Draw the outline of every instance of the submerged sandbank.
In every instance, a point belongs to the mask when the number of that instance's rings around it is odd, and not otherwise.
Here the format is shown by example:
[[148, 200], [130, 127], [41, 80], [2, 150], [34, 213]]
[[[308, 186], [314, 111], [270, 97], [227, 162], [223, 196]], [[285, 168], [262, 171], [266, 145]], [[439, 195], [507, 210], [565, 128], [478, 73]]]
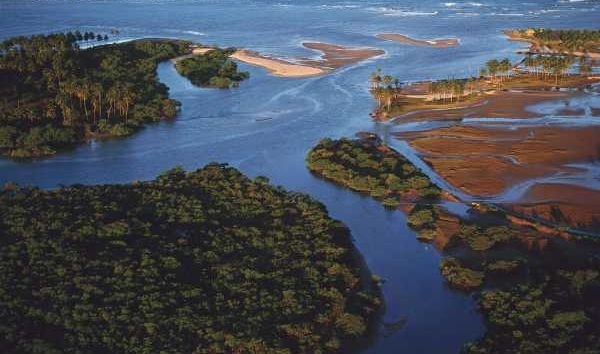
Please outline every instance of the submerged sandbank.
[[375, 36], [380, 39], [397, 42], [405, 44], [426, 47], [441, 48], [445, 48], [454, 47], [459, 45], [459, 40], [455, 38], [429, 39], [417, 39], [406, 36], [401, 34], [393, 33], [382, 33]]

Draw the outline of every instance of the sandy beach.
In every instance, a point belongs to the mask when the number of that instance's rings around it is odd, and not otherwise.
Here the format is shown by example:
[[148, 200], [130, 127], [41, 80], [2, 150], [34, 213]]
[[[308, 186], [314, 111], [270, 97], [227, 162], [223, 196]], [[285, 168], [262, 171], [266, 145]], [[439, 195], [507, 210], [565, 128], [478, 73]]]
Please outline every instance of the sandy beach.
[[383, 50], [367, 48], [358, 48], [346, 47], [333, 44], [318, 42], [306, 42], [302, 44], [305, 48], [317, 51], [321, 53], [319, 59], [302, 58], [298, 58], [297, 62], [287, 61], [282, 59], [266, 56], [246, 50], [239, 50], [230, 57], [232, 58], [253, 65], [265, 68], [270, 71], [273, 75], [289, 77], [302, 77], [322, 75], [341, 67], [360, 62], [385, 53]]
[[426, 47], [441, 48], [445, 48], [454, 47], [459, 45], [459, 40], [454, 38], [436, 39], [417, 39], [406, 36], [401, 34], [393, 33], [382, 33], [375, 36], [380, 39], [397, 42], [405, 44]]
[[318, 67], [303, 65], [284, 61], [284, 60], [263, 56], [257, 53], [246, 50], [238, 50], [230, 57], [232, 58], [248, 64], [265, 68], [274, 75], [288, 77], [303, 77], [321, 75], [326, 73], [326, 70]]

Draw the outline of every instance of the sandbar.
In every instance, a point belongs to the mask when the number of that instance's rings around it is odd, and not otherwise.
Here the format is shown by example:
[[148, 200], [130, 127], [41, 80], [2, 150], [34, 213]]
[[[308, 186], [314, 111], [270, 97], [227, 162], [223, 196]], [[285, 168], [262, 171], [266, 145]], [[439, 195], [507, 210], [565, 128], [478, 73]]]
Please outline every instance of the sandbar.
[[412, 45], [424, 47], [443, 48], [455, 47], [459, 45], [459, 40], [454, 38], [434, 39], [417, 39], [406, 36], [401, 34], [393, 33], [382, 33], [375, 36], [380, 39], [402, 43]]
[[320, 56], [316, 59], [310, 58], [297, 58], [293, 61], [289, 61], [277, 58], [266, 56], [246, 50], [239, 50], [232, 55], [231, 58], [253, 65], [259, 66], [265, 68], [275, 75], [289, 77], [301, 77], [322, 75], [341, 67], [360, 62], [385, 53], [383, 50], [370, 48], [362, 48], [346, 47], [328, 43], [318, 42], [304, 42], [303, 46], [308, 49], [314, 50], [320, 52]]
[[236, 60], [249, 64], [265, 68], [274, 75], [288, 77], [301, 77], [321, 75], [326, 73], [327, 71], [321, 68], [288, 62], [280, 59], [263, 56], [257, 53], [246, 50], [239, 50], [230, 56], [230, 57]]

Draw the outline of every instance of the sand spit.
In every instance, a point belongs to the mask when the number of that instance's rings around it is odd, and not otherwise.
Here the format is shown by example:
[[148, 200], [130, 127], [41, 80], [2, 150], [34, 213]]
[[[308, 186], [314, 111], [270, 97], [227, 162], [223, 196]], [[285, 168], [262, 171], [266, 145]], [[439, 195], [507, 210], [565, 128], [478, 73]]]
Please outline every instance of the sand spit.
[[386, 33], [382, 34], [377, 34], [376, 37], [380, 39], [397, 42], [405, 44], [426, 47], [441, 48], [445, 48], [454, 47], [459, 45], [459, 40], [454, 38], [438, 39], [433, 39], [429, 40], [425, 39], [415, 39], [401, 34], [391, 33]]
[[230, 57], [236, 60], [249, 64], [265, 68], [274, 75], [286, 77], [303, 77], [321, 75], [326, 73], [327, 71], [318, 67], [303, 65], [290, 62], [281, 59], [263, 56], [258, 53], [245, 50], [238, 50]]
[[259, 66], [265, 68], [275, 75], [289, 77], [301, 77], [322, 75], [341, 67], [360, 62], [385, 53], [383, 50], [368, 48], [360, 48], [346, 47], [333, 44], [318, 42], [304, 42], [303, 47], [322, 53], [318, 59], [302, 58], [292, 61], [262, 55], [258, 53], [245, 50], [239, 50], [231, 56], [234, 59], [253, 65]]

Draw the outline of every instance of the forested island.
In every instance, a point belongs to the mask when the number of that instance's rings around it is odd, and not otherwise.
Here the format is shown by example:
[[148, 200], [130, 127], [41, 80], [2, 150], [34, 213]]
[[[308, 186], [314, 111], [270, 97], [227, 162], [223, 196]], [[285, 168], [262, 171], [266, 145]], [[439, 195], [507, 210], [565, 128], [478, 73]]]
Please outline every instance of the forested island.
[[[600, 251], [600, 243], [597, 239], [577, 237], [557, 228], [543, 227], [511, 215], [493, 205], [474, 205], [467, 218], [456, 217], [438, 206], [427, 206], [421, 197], [411, 206], [401, 208], [408, 213], [408, 224], [416, 229], [421, 240], [433, 242], [444, 256], [440, 264], [440, 271], [450, 286], [476, 295], [479, 308], [487, 323], [487, 331], [483, 337], [465, 347], [465, 353], [474, 354], [519, 352], [524, 353], [594, 353], [600, 345], [600, 336], [597, 329], [600, 324], [600, 307], [597, 302], [600, 291], [600, 261], [597, 256]], [[325, 177], [341, 185], [349, 187], [348, 180], [371, 175], [368, 161], [382, 161], [382, 151], [393, 151], [371, 135], [358, 140], [322, 140], [308, 155], [307, 162], [311, 171], [339, 172], [338, 178]], [[398, 184], [406, 184], [410, 178], [404, 171], [417, 168], [408, 161], [402, 161], [402, 169], [394, 169], [390, 174], [399, 179]], [[369, 183], [359, 190], [378, 197], [380, 187], [377, 183]], [[342, 155], [346, 161], [358, 157], [362, 164], [344, 163], [342, 168], [339, 163]], [[315, 158], [319, 162], [315, 169]]]
[[73, 145], [91, 137], [122, 136], [131, 134], [145, 123], [173, 117], [177, 114], [178, 102], [169, 98], [167, 87], [158, 81], [156, 71], [158, 62], [190, 53], [190, 42], [179, 40], [147, 39], [118, 44], [103, 45], [83, 50], [78, 47], [77, 41], [81, 35], [76, 32], [11, 38], [0, 44], [0, 153], [15, 158], [52, 155], [60, 148]]
[[175, 65], [176, 69], [179, 73], [187, 78], [194, 84], [198, 86], [202, 86], [213, 87], [223, 89], [238, 86], [239, 82], [249, 78], [249, 72], [239, 72], [236, 63], [228, 58], [238, 49], [234, 48], [219, 49], [221, 48], [212, 48], [207, 50], [202, 54], [196, 55], [178, 60]]
[[316, 146], [311, 149], [306, 158], [307, 166], [313, 173], [356, 191], [363, 192], [381, 200], [385, 206], [396, 207], [404, 200], [434, 200], [439, 198], [441, 191], [438, 187], [430, 182], [427, 176], [402, 156], [382, 143], [375, 135], [367, 134], [363, 139], [352, 140], [344, 138], [337, 140], [326, 138], [321, 140]]
[[346, 353], [353, 351], [351, 343], [366, 334], [382, 306], [378, 285], [363, 269], [346, 227], [329, 217], [323, 205], [306, 195], [271, 186], [265, 177], [249, 179], [233, 168], [218, 164], [210, 164], [202, 169], [189, 173], [180, 168], [171, 169], [151, 181], [122, 185], [70, 186], [48, 191], [7, 184], [0, 194], [0, 348], [3, 353]]

